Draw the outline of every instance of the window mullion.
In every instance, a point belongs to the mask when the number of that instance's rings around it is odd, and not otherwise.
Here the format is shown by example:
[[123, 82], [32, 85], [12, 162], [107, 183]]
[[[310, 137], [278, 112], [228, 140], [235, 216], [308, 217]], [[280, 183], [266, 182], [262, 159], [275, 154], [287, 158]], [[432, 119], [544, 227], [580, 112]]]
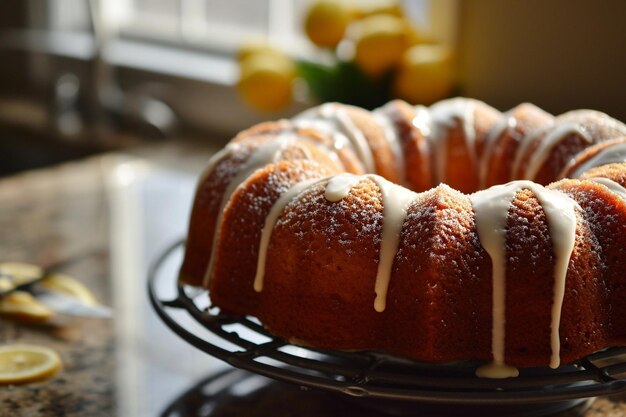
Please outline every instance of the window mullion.
[[271, 43], [288, 50], [293, 47], [294, 31], [294, 13], [293, 0], [269, 0], [268, 39]]
[[206, 0], [181, 0], [180, 9], [180, 18], [179, 22], [181, 35], [183, 39], [190, 40], [197, 40], [206, 35], [207, 29], [207, 21], [208, 5]]

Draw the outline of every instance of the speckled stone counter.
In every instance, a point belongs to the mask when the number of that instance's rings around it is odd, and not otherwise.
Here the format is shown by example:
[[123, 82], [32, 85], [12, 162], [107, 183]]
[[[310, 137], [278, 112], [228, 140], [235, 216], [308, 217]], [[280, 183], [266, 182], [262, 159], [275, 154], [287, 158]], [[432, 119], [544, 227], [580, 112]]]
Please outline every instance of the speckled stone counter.
[[[0, 260], [32, 262], [47, 266], [68, 259], [77, 259], [63, 270], [81, 280], [108, 306], [117, 305], [113, 298], [109, 227], [110, 217], [105, 178], [118, 157], [104, 156], [0, 180]], [[122, 311], [116, 311], [115, 320], [63, 318], [44, 325], [27, 325], [0, 319], [0, 345], [21, 342], [48, 346], [60, 352], [64, 365], [63, 371], [49, 381], [14, 387], [0, 387], [0, 417], [33, 417], [74, 416], [105, 417], [121, 416], [118, 397], [122, 371], [118, 368], [120, 339], [115, 330], [116, 321], [127, 320]], [[201, 414], [209, 409], [190, 397], [182, 396], [187, 412], [178, 416], [215, 415], [250, 416], [267, 415], [311, 416], [316, 415], [350, 415], [352, 409], [323, 393], [319, 397], [292, 387], [279, 388], [273, 383], [272, 388], [262, 391], [262, 397], [216, 407], [215, 413]], [[595, 399], [588, 408], [582, 407], [562, 413], [560, 417], [626, 417], [626, 394], [619, 397]], [[151, 412], [131, 417], [158, 416], [162, 414]], [[360, 415], [379, 415], [371, 411], [359, 410]], [[143, 320], [158, 321], [155, 315], [146, 315]], [[164, 361], [159, 357], [154, 357], [148, 365]], [[178, 398], [181, 392], [172, 392], [172, 398]]]
[[[75, 163], [0, 180], [0, 257], [4, 260], [32, 262], [42, 265], [50, 265], [64, 260], [77, 259], [63, 270], [83, 281], [96, 295], [102, 303], [110, 305], [107, 211], [105, 202], [102, 159], [93, 159], [86, 162]], [[60, 353], [64, 366], [63, 370], [50, 381], [15, 387], [0, 387], [0, 417], [81, 416], [106, 417], [115, 415], [115, 343], [112, 320], [69, 318], [55, 319], [48, 324], [26, 325], [0, 318], [0, 345], [18, 342], [48, 346]]]

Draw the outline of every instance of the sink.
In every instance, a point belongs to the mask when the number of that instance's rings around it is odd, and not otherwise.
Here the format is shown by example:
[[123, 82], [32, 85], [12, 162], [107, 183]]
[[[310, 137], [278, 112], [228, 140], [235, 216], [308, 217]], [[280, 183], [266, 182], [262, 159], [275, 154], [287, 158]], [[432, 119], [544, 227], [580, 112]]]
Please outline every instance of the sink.
[[104, 147], [79, 143], [65, 143], [56, 138], [54, 134], [46, 135], [21, 128], [0, 126], [0, 154], [2, 158], [0, 165], [0, 176], [8, 176], [19, 172], [53, 165], [67, 161], [74, 160], [105, 151]]

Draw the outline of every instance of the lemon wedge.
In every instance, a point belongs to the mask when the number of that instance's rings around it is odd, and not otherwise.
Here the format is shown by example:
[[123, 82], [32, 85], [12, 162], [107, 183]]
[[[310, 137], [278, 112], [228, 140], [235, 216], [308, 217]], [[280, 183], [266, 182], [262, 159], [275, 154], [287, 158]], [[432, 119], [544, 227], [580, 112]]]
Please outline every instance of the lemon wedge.
[[6, 277], [0, 276], [0, 293], [10, 290], [14, 288], [14, 284], [12, 283], [11, 279]]
[[44, 270], [39, 266], [32, 264], [20, 262], [4, 262], [0, 264], [0, 276], [10, 277], [15, 285], [19, 285], [31, 282], [42, 276]]
[[47, 347], [30, 345], [8, 345], [4, 346], [0, 346], [0, 385], [20, 384], [48, 379], [55, 375], [61, 368], [61, 361], [59, 355], [53, 350]]
[[90, 290], [86, 286], [76, 279], [68, 275], [59, 273], [54, 273], [39, 283], [39, 286], [43, 287], [49, 290], [58, 292], [78, 299], [88, 305], [97, 305], [98, 301]]
[[55, 313], [47, 307], [42, 304], [34, 297], [30, 293], [22, 291], [14, 291], [0, 299], [0, 315], [6, 315], [26, 321], [35, 322], [45, 321], [51, 318]]

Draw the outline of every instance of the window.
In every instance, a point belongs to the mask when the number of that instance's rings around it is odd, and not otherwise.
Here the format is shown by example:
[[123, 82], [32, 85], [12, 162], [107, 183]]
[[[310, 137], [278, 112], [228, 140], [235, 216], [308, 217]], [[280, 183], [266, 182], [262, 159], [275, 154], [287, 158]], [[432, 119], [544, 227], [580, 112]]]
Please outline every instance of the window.
[[[52, 59], [33, 66], [39, 72], [42, 86], [49, 85], [49, 71], [45, 70], [45, 62], [51, 63], [56, 55], [87, 61], [97, 57], [97, 64], [85, 68], [86, 73], [92, 72], [99, 88], [119, 92], [129, 97], [146, 96], [155, 97], [169, 104], [176, 112], [182, 125], [192, 126], [197, 131], [219, 132], [225, 137], [263, 120], [265, 116], [245, 108], [233, 87], [237, 78], [237, 64], [232, 58], [241, 43], [251, 38], [264, 38], [294, 56], [315, 58], [320, 55], [304, 35], [302, 28], [303, 16], [312, 0], [46, 0], [49, 9], [44, 18], [52, 33], [44, 33], [37, 44], [49, 44], [51, 39], [57, 39], [46, 54]], [[455, 39], [457, 0], [404, 0], [405, 10], [408, 16], [429, 33], [432, 38], [450, 42]], [[283, 116], [305, 109], [311, 102], [298, 101]], [[60, 67], [73, 71], [65, 61]], [[72, 60], [71, 65], [81, 65]]]
[[[186, 46], [192, 48], [230, 54], [243, 42], [249, 39], [261, 38], [266, 39], [286, 50], [302, 52], [311, 47], [304, 38], [301, 27], [304, 13], [311, 0], [102, 0], [89, 2], [85, 0], [52, 0], [51, 27], [67, 31], [91, 31], [89, 4], [100, 9], [94, 14], [101, 17], [107, 28], [122, 37]], [[404, 7], [410, 18], [437, 38], [449, 42], [455, 40], [456, 0], [404, 0]]]

